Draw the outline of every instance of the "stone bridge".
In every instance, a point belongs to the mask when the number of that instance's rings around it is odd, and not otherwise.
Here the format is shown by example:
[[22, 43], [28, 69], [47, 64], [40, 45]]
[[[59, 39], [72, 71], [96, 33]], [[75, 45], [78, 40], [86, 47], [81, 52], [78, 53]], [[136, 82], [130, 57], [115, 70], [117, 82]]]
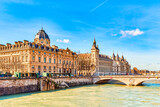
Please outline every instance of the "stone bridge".
[[129, 86], [133, 86], [142, 85], [143, 82], [147, 80], [152, 80], [159, 79], [160, 81], [160, 76], [151, 76], [137, 75], [107, 75], [105, 76], [94, 76], [93, 79], [93, 83], [97, 84], [106, 83], [110, 80], [117, 80], [124, 83], [125, 84]]

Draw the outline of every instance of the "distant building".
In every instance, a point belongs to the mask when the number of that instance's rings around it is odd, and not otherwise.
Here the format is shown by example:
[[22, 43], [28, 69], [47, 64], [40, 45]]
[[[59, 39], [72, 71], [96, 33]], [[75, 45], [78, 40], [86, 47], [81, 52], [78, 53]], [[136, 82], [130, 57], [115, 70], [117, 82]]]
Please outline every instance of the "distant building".
[[113, 72], [116, 73], [122, 73], [120, 74], [126, 73], [130, 73], [131, 68], [130, 64], [126, 61], [126, 58], [125, 60], [123, 54], [121, 58], [120, 58], [117, 52], [117, 56], [115, 56], [114, 52], [112, 56], [113, 64]]
[[76, 74], [77, 56], [77, 54], [73, 52], [69, 49], [58, 49], [58, 47], [54, 45], [52, 46], [50, 46], [50, 39], [46, 32], [42, 28], [36, 35], [33, 43], [26, 40], [22, 41], [24, 42], [19, 41], [12, 45], [8, 43], [6, 44], [8, 45], [0, 45], [0, 71], [2, 71], [9, 72], [13, 74], [15, 72], [26, 72], [30, 73], [33, 72], [41, 74], [44, 72], [57, 73], [69, 73]]
[[[121, 59], [117, 53], [117, 56], [114, 55], [114, 52], [112, 57], [105, 55], [100, 54], [99, 51], [98, 45], [96, 45], [96, 42], [95, 37], [93, 43], [91, 50], [91, 53], [82, 54], [78, 54], [78, 59], [81, 59], [79, 60], [78, 61], [78, 74], [82, 75], [86, 75], [86, 73], [88, 73], [92, 75], [100, 75], [117, 74], [125, 74], [130, 73], [131, 66], [129, 64], [126, 60], [126, 58], [125, 60], [123, 55]], [[82, 63], [83, 62], [85, 63]]]

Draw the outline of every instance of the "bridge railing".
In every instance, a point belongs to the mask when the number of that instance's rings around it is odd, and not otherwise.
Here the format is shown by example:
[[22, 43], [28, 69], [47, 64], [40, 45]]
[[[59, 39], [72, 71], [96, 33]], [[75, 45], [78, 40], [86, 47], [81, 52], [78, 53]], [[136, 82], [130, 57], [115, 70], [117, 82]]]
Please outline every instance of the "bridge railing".
[[112, 77], [121, 78], [121, 77], [125, 78], [126, 76], [126, 78], [130, 77], [139, 78], [160, 78], [160, 76], [152, 75], [102, 75], [104, 76], [100, 75], [102, 76], [92, 76], [95, 77], [107, 77], [111, 78]]

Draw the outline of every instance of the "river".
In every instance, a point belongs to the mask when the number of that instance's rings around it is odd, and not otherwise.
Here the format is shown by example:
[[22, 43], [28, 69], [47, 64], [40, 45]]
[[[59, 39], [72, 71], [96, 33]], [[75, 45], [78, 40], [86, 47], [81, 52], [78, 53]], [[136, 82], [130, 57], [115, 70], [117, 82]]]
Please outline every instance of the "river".
[[44, 92], [38, 92], [21, 94], [6, 96], [4, 96], [0, 97], [0, 107], [129, 107], [127, 106], [134, 107], [143, 107], [160, 106], [160, 85], [158, 84], [144, 84], [147, 86], [130, 86], [122, 85], [108, 84], [104, 84], [102, 85], [92, 85], [77, 87], [52, 91]]

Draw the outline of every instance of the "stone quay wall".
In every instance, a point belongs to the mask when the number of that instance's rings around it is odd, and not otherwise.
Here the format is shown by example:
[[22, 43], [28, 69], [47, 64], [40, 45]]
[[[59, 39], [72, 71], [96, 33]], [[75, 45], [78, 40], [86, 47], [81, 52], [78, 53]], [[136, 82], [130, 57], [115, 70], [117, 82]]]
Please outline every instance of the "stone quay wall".
[[[42, 78], [40, 84], [42, 85], [40, 86], [41, 88], [40, 90], [42, 91], [53, 90], [61, 88], [61, 86], [65, 86], [63, 88], [78, 86], [87, 85], [93, 84], [92, 79], [93, 81], [92, 77], [63, 77], [65, 78]], [[47, 79], [50, 81], [48, 82], [46, 82]]]
[[11, 78], [9, 79], [0, 79], [0, 96], [5, 95], [15, 94], [22, 93], [31, 92], [38, 91], [39, 89], [38, 79], [23, 79]]
[[40, 78], [37, 78], [39, 79], [33, 78], [20, 79], [16, 78], [0, 78], [0, 96], [7, 95], [22, 93], [32, 92], [39, 91], [47, 91], [51, 90], [60, 89], [61, 87], [65, 88], [70, 87], [79, 86], [93, 84], [92, 79], [93, 81], [92, 77], [71, 77], [57, 78], [53, 78], [44, 77]]
[[71, 77], [67, 78], [54, 78], [56, 79], [53, 78], [52, 80], [57, 83], [61, 83], [64, 82], [70, 87], [79, 86], [93, 84], [92, 79], [92, 77], [75, 77], [69, 78]]

